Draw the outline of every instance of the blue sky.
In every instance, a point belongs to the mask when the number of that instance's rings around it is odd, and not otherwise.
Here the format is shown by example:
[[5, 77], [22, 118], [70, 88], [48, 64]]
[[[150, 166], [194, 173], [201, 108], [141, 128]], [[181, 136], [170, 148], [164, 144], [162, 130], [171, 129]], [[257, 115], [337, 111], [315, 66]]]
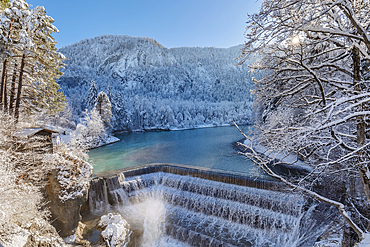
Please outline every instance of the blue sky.
[[261, 1], [253, 0], [154, 0], [110, 0], [106, 1], [90, 0], [28, 0], [27, 2], [34, 6], [41, 5], [45, 7], [47, 14], [53, 17], [60, 33], [54, 35], [58, 48], [77, 42], [84, 39], [106, 34], [125, 35], [153, 38], [163, 45], [168, 48], [186, 46], [199, 46], [228, 47], [243, 43], [245, 40], [243, 35], [246, 25], [247, 14], [257, 12]]

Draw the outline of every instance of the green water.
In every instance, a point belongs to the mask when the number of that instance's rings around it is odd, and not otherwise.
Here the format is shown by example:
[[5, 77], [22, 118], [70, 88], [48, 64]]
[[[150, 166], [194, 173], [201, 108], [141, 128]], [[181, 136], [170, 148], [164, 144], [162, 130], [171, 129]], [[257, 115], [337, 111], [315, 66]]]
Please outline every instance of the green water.
[[243, 137], [237, 129], [232, 125], [227, 127], [219, 127], [198, 129], [175, 131], [167, 131], [145, 132], [123, 133], [115, 134], [122, 141], [92, 150], [88, 153], [95, 165], [94, 168], [94, 173], [119, 169], [136, 165], [154, 163], [176, 163], [241, 173], [245, 175], [254, 177], [263, 176], [261, 171], [250, 161], [244, 157], [239, 155], [235, 155], [235, 150], [231, 148], [231, 143], [239, 140]]

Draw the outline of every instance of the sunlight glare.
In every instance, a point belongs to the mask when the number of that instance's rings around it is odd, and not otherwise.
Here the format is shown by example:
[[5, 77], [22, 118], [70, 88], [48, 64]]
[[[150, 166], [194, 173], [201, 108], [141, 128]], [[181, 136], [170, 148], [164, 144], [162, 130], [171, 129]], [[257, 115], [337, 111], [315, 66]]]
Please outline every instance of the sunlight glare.
[[297, 36], [296, 36], [292, 38], [292, 44], [295, 45], [299, 44], [300, 42], [300, 38]]

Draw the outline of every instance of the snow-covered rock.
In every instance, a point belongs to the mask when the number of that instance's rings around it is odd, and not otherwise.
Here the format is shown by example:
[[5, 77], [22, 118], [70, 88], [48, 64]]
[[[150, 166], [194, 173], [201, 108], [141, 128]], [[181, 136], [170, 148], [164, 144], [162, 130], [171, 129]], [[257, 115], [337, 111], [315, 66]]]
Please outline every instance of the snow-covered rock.
[[78, 226], [75, 231], [75, 233], [68, 237], [64, 238], [64, 241], [68, 244], [77, 244], [81, 245], [88, 244], [90, 243], [86, 240], [83, 240], [83, 232], [86, 225], [80, 222], [79, 221]]
[[77, 227], [82, 218], [80, 213], [81, 207], [87, 200], [88, 189], [92, 175], [92, 166], [88, 163], [72, 154], [59, 152], [52, 155], [52, 161], [57, 163], [57, 169], [52, 170], [49, 176], [49, 182], [46, 187], [47, 198], [52, 216], [54, 220], [52, 224], [56, 227], [62, 237], [66, 237], [74, 234]]
[[98, 223], [97, 228], [98, 230], [102, 230], [101, 235], [101, 236], [108, 245], [108, 246], [113, 247], [122, 247], [127, 246], [130, 240], [131, 230], [130, 231], [130, 226], [125, 219], [122, 218], [121, 215], [117, 214], [113, 214], [109, 213], [110, 214], [102, 216]]
[[[296, 155], [291, 154], [287, 155], [281, 154], [283, 153], [272, 152], [265, 147], [259, 144], [254, 142], [253, 145], [254, 150], [259, 153], [263, 154], [269, 157], [269, 158], [278, 160], [281, 162], [278, 166], [276, 165], [272, 165], [272, 169], [277, 171], [279, 174], [279, 172], [302, 175], [307, 174], [312, 171], [312, 167], [311, 167], [304, 162], [300, 160], [298, 160]], [[246, 147], [251, 145], [251, 140], [247, 139], [245, 139], [243, 143]]]

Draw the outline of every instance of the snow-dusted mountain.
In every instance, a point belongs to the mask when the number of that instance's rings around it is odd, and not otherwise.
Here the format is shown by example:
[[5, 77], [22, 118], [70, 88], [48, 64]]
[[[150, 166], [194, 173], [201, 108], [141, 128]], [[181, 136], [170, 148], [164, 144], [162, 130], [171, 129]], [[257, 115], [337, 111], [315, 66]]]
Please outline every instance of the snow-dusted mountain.
[[91, 85], [91, 80], [95, 81], [99, 91], [105, 91], [111, 100], [113, 116], [113, 125], [116, 130], [128, 129], [183, 128], [195, 127], [205, 125], [216, 125], [227, 124], [233, 121], [247, 123], [251, 116], [251, 99], [248, 92], [253, 85], [246, 65], [235, 67], [241, 46], [237, 46], [226, 49], [220, 48], [187, 48], [187, 47], [167, 49], [152, 39], [108, 35], [84, 40], [59, 50], [68, 58], [64, 75], [58, 80], [65, 92], [75, 115], [79, 115], [84, 109], [89, 107], [86, 97]]

